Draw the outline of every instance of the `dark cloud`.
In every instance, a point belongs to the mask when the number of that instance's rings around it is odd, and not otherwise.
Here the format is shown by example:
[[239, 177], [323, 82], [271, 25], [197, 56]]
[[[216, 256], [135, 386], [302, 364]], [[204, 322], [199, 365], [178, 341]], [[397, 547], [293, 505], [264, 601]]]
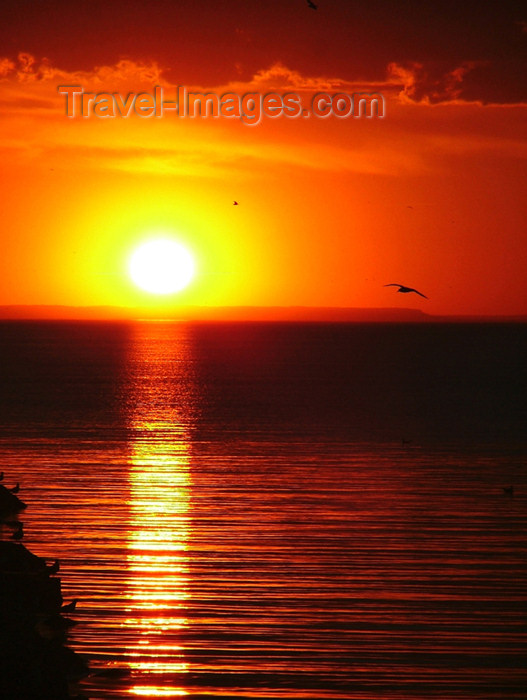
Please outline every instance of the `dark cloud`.
[[248, 78], [262, 68], [280, 62], [305, 75], [332, 75], [347, 80], [378, 81], [384, 79], [387, 64], [417, 68], [413, 99], [447, 100], [455, 96], [460, 99], [502, 103], [527, 101], [527, 32], [527, 16], [517, 2], [469, 2], [406, 0], [320, 0], [318, 12], [307, 12], [303, 3], [278, 0], [248, 3], [244, 0], [157, 0], [151, 3], [146, 0], [52, 0], [37, 3], [32, 0], [3, 0], [0, 27], [1, 54], [13, 59], [21, 52], [45, 58], [69, 71], [88, 70], [95, 66], [116, 64], [121, 58], [158, 63], [173, 82], [196, 84], [222, 84], [237, 76]]
[[388, 77], [396, 83], [400, 83], [402, 88], [400, 94], [403, 99], [415, 102], [424, 102], [432, 104], [455, 101], [481, 101], [480, 94], [472, 100], [467, 99], [467, 92], [465, 88], [465, 81], [468, 75], [474, 70], [489, 65], [482, 62], [466, 62], [461, 65], [446, 71], [440, 66], [430, 64], [426, 66], [419, 63], [404, 64], [390, 63], [388, 67]]

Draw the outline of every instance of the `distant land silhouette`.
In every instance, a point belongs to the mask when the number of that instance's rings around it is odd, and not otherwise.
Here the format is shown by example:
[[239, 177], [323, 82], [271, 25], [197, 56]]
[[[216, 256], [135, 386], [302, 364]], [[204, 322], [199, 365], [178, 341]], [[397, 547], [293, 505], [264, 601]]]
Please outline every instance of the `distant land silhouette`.
[[2, 305], [0, 309], [0, 320], [115, 320], [160, 319], [190, 321], [278, 321], [388, 323], [482, 322], [527, 322], [527, 315], [515, 316], [441, 316], [428, 314], [418, 309], [402, 308], [307, 307], [301, 306], [279, 307], [242, 306], [217, 307], [191, 306], [168, 309], [104, 306], [28, 305]]

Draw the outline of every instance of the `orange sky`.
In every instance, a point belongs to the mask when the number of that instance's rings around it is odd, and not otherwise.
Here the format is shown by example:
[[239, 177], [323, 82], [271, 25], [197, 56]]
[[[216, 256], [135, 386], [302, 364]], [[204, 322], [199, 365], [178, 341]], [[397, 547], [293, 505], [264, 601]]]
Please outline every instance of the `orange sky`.
[[[315, 14], [299, 2], [300, 28], [269, 43], [269, 26], [262, 20], [263, 47], [258, 44], [258, 20], [250, 13], [235, 20], [229, 13], [224, 23], [239, 45], [214, 62], [214, 40], [219, 52], [229, 36], [212, 36], [207, 22], [189, 10], [184, 54], [169, 56], [162, 15], [153, 17], [149, 40], [141, 42], [141, 17], [136, 18], [137, 43], [109, 50], [110, 38], [92, 42], [84, 53], [67, 46], [61, 52], [45, 42], [45, 19], [23, 22], [13, 14], [21, 37], [10, 38], [12, 50], [0, 59], [0, 179], [3, 196], [0, 220], [3, 249], [0, 261], [0, 304], [48, 304], [142, 306], [171, 310], [181, 305], [288, 305], [419, 308], [433, 314], [527, 314], [527, 264], [525, 175], [527, 102], [510, 89], [510, 99], [489, 97], [488, 83], [481, 81], [481, 96], [471, 78], [483, 64], [474, 46], [468, 55], [450, 56], [434, 80], [417, 48], [414, 58], [406, 42], [406, 61], [399, 61], [395, 47], [380, 60], [371, 45], [372, 68], [354, 58], [351, 42], [347, 67], [340, 43], [333, 61], [330, 26], [342, 33], [343, 16], [334, 17], [321, 1]], [[307, 100], [314, 91], [380, 91], [386, 99], [385, 119], [263, 119], [257, 127], [226, 119], [180, 119], [169, 113], [160, 119], [68, 119], [57, 86], [71, 84], [101, 92], [153, 91], [154, 85], [223, 92], [296, 92]], [[136, 244], [159, 232], [173, 236], [194, 252], [198, 273], [189, 288], [165, 299], [135, 289], [126, 271], [126, 261]], [[398, 294], [383, 285], [394, 281], [421, 289], [430, 299]], [[306, 58], [302, 38], [316, 44], [317, 31], [322, 35], [319, 66]], [[520, 46], [527, 39], [521, 25], [508, 20]], [[193, 64], [187, 52], [201, 22], [203, 35], [195, 36]], [[210, 2], [210, 18], [220, 22], [217, 3]], [[146, 12], [147, 3], [132, 3], [136, 11]], [[276, 22], [277, 4], [269, 3]], [[155, 27], [161, 32], [157, 49]]]

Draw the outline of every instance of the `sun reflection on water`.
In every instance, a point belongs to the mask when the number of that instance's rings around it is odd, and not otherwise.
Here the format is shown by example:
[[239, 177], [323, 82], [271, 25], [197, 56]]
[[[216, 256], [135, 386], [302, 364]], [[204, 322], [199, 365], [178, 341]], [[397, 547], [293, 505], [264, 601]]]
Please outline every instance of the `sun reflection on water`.
[[172, 686], [179, 685], [178, 675], [189, 671], [178, 634], [189, 624], [185, 614], [188, 596], [188, 555], [191, 526], [191, 449], [189, 437], [190, 423], [188, 401], [191, 391], [188, 378], [184, 373], [188, 368], [188, 340], [182, 328], [174, 324], [147, 324], [139, 327], [130, 366], [132, 386], [129, 408], [129, 427], [132, 438], [130, 443], [129, 498], [130, 515], [127, 546], [128, 585], [125, 596], [129, 604], [123, 625], [129, 630], [128, 664], [135, 682], [129, 690], [131, 694], [146, 697], [173, 697], [187, 695], [186, 690]]
[[143, 687], [138, 686], [131, 689], [130, 693], [134, 695], [146, 697], [179, 697], [184, 696], [188, 694], [185, 690], [179, 689], [175, 689], [159, 688], [147, 686]]

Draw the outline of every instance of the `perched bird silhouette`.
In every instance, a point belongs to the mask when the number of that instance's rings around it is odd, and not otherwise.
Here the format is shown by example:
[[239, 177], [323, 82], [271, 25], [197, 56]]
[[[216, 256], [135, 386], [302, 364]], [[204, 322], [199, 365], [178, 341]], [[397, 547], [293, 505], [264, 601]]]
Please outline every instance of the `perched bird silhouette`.
[[238, 205], [238, 202], [237, 201], [233, 201], [233, 205]]
[[22, 540], [24, 535], [22, 522], [19, 526], [18, 529], [12, 534], [11, 538], [18, 541]]
[[13, 520], [9, 519], [5, 520], [1, 520], [1, 524], [5, 525], [10, 528], [14, 530], [14, 529], [18, 529], [23, 527], [23, 522], [17, 519]]
[[58, 572], [60, 568], [60, 562], [57, 558], [52, 565], [47, 566], [47, 570], [49, 574], [54, 574]]
[[76, 622], [68, 618], [64, 618], [58, 612], [42, 620], [35, 626], [40, 636], [44, 637], [46, 639], [52, 639], [63, 636], [69, 628], [77, 624]]
[[400, 288], [396, 291], [398, 292], [403, 293], [408, 293], [413, 292], [421, 296], [426, 299], [428, 299], [429, 298], [417, 290], [400, 284], [395, 283], [392, 283], [384, 285], [385, 287], [390, 286], [396, 286]]
[[317, 10], [318, 8], [318, 6], [311, 1], [313, 0], [307, 0], [307, 3], [310, 9]]
[[14, 495], [20, 491], [20, 484], [17, 482], [16, 486], [9, 489]]
[[0, 480], [1, 482], [4, 478], [4, 472], [2, 472], [4, 471], [0, 472]]
[[503, 489], [504, 494], [507, 495], [513, 496], [514, 492], [514, 487], [512, 484], [511, 486], [505, 487]]

